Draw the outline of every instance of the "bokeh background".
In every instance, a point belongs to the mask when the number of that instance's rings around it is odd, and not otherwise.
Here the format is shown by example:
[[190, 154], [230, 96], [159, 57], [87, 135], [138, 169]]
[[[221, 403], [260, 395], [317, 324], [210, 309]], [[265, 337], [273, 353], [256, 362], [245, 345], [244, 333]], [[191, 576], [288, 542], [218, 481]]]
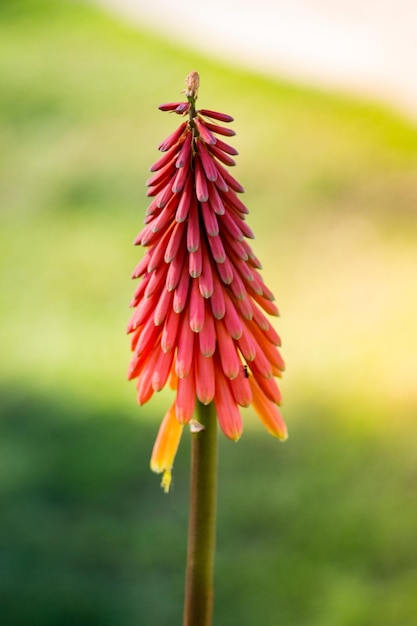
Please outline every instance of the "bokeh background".
[[0, 7], [0, 396], [0, 620], [7, 626], [155, 626], [181, 623], [188, 506], [189, 436], [184, 437], [176, 463], [172, 493], [166, 497], [148, 468], [149, 455], [170, 392], [161, 392], [147, 407], [136, 407], [134, 386], [125, 381], [130, 345], [124, 334], [133, 288], [130, 275], [142, 252], [132, 246], [146, 210], [145, 183], [158, 144], [178, 122], [156, 109], [161, 102], [177, 99], [188, 71], [199, 69], [201, 106], [233, 114], [239, 158], [235, 176], [245, 185], [250, 224], [256, 234], [254, 249], [263, 262], [265, 282], [274, 290], [282, 316], [276, 323], [288, 368], [282, 383], [290, 438], [284, 445], [270, 438], [249, 410], [244, 414], [245, 432], [239, 444], [220, 439], [219, 511], [215, 621], [220, 626], [276, 626], [413, 626], [417, 621], [417, 395], [415, 358], [417, 345], [417, 129], [414, 121], [383, 103], [281, 78], [193, 48], [121, 18], [80, 0], [2, 0]]

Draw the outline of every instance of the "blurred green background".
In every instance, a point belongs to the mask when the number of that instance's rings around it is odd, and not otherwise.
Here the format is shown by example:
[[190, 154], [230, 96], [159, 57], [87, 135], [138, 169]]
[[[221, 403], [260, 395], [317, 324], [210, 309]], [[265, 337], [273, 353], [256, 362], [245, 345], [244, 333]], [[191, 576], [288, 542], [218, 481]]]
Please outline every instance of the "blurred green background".
[[283, 316], [277, 323], [288, 368], [282, 383], [290, 439], [283, 445], [269, 437], [248, 410], [243, 438], [237, 445], [221, 438], [215, 624], [222, 626], [396, 626], [417, 624], [417, 462], [416, 443], [417, 249], [417, 128], [381, 106], [269, 79], [216, 63], [142, 32], [78, 1], [2, 0], [0, 7], [0, 393], [0, 593], [1, 623], [7, 626], [156, 626], [181, 623], [188, 506], [189, 436], [185, 435], [176, 464], [172, 494], [165, 496], [147, 466], [157, 427], [170, 399], [164, 391], [143, 408], [135, 406], [135, 387], [125, 381], [130, 346], [124, 332], [134, 286], [129, 277], [142, 252], [131, 245], [146, 211], [145, 182], [159, 142], [174, 129], [178, 119], [158, 111], [158, 104], [178, 98], [186, 73], [197, 68], [201, 75], [200, 106], [234, 114], [238, 157], [236, 177], [245, 185], [250, 224], [257, 236], [253, 247], [263, 262], [265, 280], [275, 293]]

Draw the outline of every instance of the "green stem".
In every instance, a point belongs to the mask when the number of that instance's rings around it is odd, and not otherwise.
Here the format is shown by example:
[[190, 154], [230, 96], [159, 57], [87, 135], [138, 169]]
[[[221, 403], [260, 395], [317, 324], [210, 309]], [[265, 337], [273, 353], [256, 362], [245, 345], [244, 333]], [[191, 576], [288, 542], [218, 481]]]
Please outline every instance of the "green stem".
[[192, 433], [191, 478], [189, 527], [188, 541], [185, 596], [184, 619], [183, 626], [211, 626], [213, 611], [213, 579], [216, 530], [217, 455], [217, 420], [213, 403], [207, 406], [198, 403], [198, 410], [197, 419], [204, 428], [198, 432]]

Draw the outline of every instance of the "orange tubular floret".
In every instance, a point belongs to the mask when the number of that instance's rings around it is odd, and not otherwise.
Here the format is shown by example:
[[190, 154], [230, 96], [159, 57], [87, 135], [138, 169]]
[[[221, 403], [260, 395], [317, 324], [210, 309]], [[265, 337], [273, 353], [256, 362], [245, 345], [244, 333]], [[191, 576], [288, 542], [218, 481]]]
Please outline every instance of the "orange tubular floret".
[[286, 440], [288, 436], [285, 423], [276, 405], [265, 397], [254, 376], [250, 376], [248, 380], [252, 391], [252, 405], [259, 417], [270, 434], [282, 440]]
[[171, 482], [171, 472], [176, 454], [179, 446], [183, 428], [179, 423], [176, 417], [175, 408], [175, 402], [166, 413], [160, 426], [156, 440], [153, 449], [151, 457], [150, 466], [152, 470], [157, 473], [163, 473], [161, 484], [165, 492], [168, 493]]

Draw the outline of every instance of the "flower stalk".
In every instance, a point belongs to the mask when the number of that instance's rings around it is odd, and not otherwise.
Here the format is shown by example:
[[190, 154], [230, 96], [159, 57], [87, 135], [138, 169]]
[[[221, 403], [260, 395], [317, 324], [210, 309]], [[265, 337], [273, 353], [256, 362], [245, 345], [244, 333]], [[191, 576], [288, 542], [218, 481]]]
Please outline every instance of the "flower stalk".
[[213, 579], [216, 533], [217, 471], [217, 420], [213, 404], [205, 405], [198, 403], [196, 412], [198, 419], [197, 427], [192, 425], [192, 434], [190, 505], [184, 611], [183, 626], [211, 626], [213, 611]]

